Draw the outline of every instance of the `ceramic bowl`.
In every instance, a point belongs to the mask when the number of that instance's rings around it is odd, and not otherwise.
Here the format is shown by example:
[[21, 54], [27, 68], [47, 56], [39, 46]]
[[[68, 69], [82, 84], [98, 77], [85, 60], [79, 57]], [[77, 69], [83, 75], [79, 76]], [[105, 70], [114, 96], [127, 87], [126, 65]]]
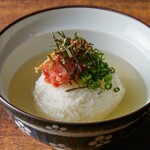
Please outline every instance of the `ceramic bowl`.
[[[96, 150], [108, 145], [114, 144], [125, 138], [135, 130], [147, 116], [150, 105], [150, 66], [150, 31], [149, 27], [137, 19], [122, 13], [102, 8], [78, 6], [66, 7], [53, 8], [33, 13], [19, 19], [14, 22], [1, 31], [0, 36], [0, 102], [6, 109], [12, 119], [21, 130], [30, 136], [42, 142], [51, 146], [56, 149], [63, 150]], [[86, 123], [71, 123], [48, 120], [31, 114], [22, 110], [9, 101], [8, 92], [10, 81], [17, 69], [28, 60], [41, 52], [49, 46], [49, 39], [43, 40], [41, 37], [41, 42], [33, 42], [32, 39], [56, 31], [65, 31], [69, 33], [76, 31], [83, 35], [97, 46], [119, 57], [131, 62], [138, 70], [140, 72], [146, 87], [146, 103], [134, 111], [120, 117], [105, 121]], [[25, 42], [29, 42], [29, 46], [33, 49], [26, 49], [22, 47]]]

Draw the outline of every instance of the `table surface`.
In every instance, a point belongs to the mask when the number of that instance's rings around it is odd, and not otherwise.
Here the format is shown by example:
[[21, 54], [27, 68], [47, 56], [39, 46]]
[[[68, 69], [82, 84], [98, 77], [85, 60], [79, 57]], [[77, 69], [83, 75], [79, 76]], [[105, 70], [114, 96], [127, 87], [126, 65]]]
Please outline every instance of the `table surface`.
[[[111, 8], [131, 15], [139, 19], [149, 25], [150, 25], [150, 0], [73, 0], [75, 1], [67, 0], [0, 0], [0, 31], [4, 28], [9, 24], [19, 18], [29, 13], [34, 12], [38, 10], [59, 6], [70, 5], [81, 5], [98, 6], [102, 7]], [[0, 107], [0, 150], [52, 150], [52, 148], [35, 140], [28, 136], [23, 133], [9, 118], [5, 110], [1, 105]], [[141, 149], [145, 150], [149, 150], [150, 148], [150, 116], [143, 125], [135, 133], [125, 140], [118, 144], [108, 148], [104, 148], [104, 150], [110, 150], [114, 149], [119, 150], [141, 150]]]

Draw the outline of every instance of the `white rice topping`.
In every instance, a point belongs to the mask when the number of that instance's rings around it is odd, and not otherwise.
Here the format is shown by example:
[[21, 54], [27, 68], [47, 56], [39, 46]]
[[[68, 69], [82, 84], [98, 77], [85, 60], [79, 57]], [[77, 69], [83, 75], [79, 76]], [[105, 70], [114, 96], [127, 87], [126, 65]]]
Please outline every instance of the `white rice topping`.
[[[112, 83], [113, 85], [111, 90], [106, 90], [100, 94], [98, 94], [98, 91], [95, 91], [87, 89], [87, 88], [75, 90], [68, 92], [64, 91], [73, 87], [70, 84], [66, 85], [60, 86], [56, 88], [52, 86], [52, 85], [45, 82], [42, 74], [39, 79], [36, 81], [34, 91], [35, 102], [41, 112], [47, 115], [50, 119], [59, 121], [70, 122], [84, 122], [101, 121], [113, 111], [115, 110], [121, 101], [125, 92], [125, 89], [121, 83], [121, 82], [117, 74], [114, 74], [113, 77]], [[112, 91], [115, 87], [119, 87], [121, 91], [117, 92]]]

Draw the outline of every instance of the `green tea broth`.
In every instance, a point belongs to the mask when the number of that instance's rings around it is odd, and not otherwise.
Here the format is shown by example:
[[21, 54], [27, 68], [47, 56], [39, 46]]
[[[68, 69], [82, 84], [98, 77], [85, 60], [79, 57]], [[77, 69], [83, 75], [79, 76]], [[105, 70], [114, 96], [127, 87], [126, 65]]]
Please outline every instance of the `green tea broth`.
[[108, 63], [115, 68], [116, 73], [119, 75], [121, 82], [125, 88], [125, 94], [119, 106], [108, 116], [104, 119], [111, 119], [125, 115], [134, 111], [145, 105], [147, 101], [146, 100], [146, 87], [142, 78], [140, 74], [135, 68], [134, 66], [125, 60], [119, 57], [113, 55], [107, 54], [106, 53], [106, 57], [105, 57]]
[[[122, 101], [115, 111], [110, 114], [106, 119], [110, 119], [125, 115], [139, 108], [145, 104], [146, 102], [146, 94], [145, 85], [140, 75], [133, 66], [126, 61], [120, 58], [110, 54], [106, 53], [105, 52], [105, 57], [107, 61], [110, 65], [115, 67], [116, 73], [119, 75], [122, 82], [126, 90], [124, 97]], [[8, 93], [9, 93], [9, 98], [12, 104], [21, 109], [24, 111], [37, 116], [44, 117], [48, 118], [47, 117], [39, 111], [38, 111], [34, 102], [34, 98], [33, 93], [35, 81], [37, 80], [41, 73], [36, 74], [34, 70], [34, 68], [38, 63], [43, 61], [46, 57], [48, 53], [47, 52], [38, 55], [28, 61], [19, 68], [13, 77], [11, 81]]]
[[[109, 53], [105, 53], [104, 58], [105, 56], [106, 60], [109, 64], [115, 68], [116, 72], [119, 76], [126, 90], [125, 94], [121, 103], [120, 104], [106, 119], [110, 119], [125, 115], [136, 110], [142, 106], [146, 104], [146, 88], [143, 80], [139, 73], [132, 64], [121, 58], [116, 56]], [[37, 80], [41, 73], [36, 74], [34, 68], [36, 66], [37, 66], [46, 59], [47, 55], [50, 52], [41, 52], [23, 64], [16, 72], [12, 78], [10, 84], [8, 92], [8, 96], [11, 103], [22, 110], [36, 116], [48, 118], [46, 116], [38, 110], [34, 101], [34, 97], [33, 92], [36, 79]], [[49, 43], [49, 35], [45, 35], [47, 36], [38, 36], [41, 37], [35, 40], [37, 44], [33, 48], [32, 44], [28, 43], [19, 48], [28, 49], [47, 49], [48, 46], [50, 50]], [[42, 45], [38, 44], [42, 42]], [[43, 47], [41, 46], [44, 45]]]

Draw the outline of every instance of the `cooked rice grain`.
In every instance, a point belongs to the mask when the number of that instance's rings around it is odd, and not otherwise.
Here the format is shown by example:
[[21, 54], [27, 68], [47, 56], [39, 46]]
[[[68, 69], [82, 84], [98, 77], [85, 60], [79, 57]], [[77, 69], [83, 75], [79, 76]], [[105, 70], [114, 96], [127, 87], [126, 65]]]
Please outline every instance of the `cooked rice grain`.
[[[112, 79], [113, 86], [111, 90], [107, 90], [98, 95], [98, 91], [95, 91], [87, 89], [88, 88], [75, 90], [68, 92], [64, 91], [73, 87], [70, 85], [64, 85], [56, 88], [51, 85], [44, 82], [44, 78], [42, 74], [39, 79], [36, 81], [34, 91], [35, 102], [41, 112], [47, 115], [50, 119], [59, 121], [72, 122], [84, 122], [101, 121], [113, 111], [114, 111], [121, 101], [125, 92], [125, 88], [123, 87], [117, 74], [113, 74], [113, 81]], [[119, 87], [120, 91], [116, 93], [113, 90], [114, 87]]]

